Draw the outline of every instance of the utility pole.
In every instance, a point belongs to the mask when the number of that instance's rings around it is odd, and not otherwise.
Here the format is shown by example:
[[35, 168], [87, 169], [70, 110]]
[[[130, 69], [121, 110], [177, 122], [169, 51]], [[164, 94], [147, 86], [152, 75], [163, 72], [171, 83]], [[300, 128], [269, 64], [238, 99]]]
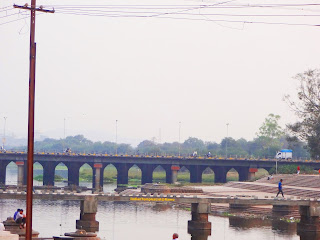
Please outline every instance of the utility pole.
[[29, 81], [29, 100], [28, 123], [28, 144], [27, 167], [27, 191], [26, 226], [26, 240], [32, 240], [32, 218], [33, 180], [33, 163], [34, 141], [34, 117], [35, 95], [35, 78], [36, 56], [35, 29], [35, 21], [36, 11], [51, 13], [54, 13], [54, 10], [46, 10], [41, 6], [38, 8], [36, 8], [36, 0], [31, 0], [31, 7], [28, 7], [28, 3], [23, 6], [15, 5], [12, 6], [15, 8], [23, 9], [31, 11], [30, 28], [30, 50]]
[[118, 136], [117, 135], [118, 130], [117, 127], [118, 120], [116, 120], [116, 156], [117, 154], [117, 147], [118, 149], [117, 142], [118, 142], [117, 139]]
[[226, 124], [227, 128], [227, 132], [226, 145], [226, 157], [227, 159], [228, 149], [228, 131], [229, 123]]
[[4, 117], [4, 126], [3, 141], [3, 150], [5, 150], [6, 136], [6, 121], [7, 117]]
[[181, 138], [180, 140], [181, 126], [181, 122], [179, 122], [179, 158], [181, 154], [181, 147], [180, 144], [181, 146], [180, 142]]
[[64, 118], [64, 140], [66, 136], [66, 118]]

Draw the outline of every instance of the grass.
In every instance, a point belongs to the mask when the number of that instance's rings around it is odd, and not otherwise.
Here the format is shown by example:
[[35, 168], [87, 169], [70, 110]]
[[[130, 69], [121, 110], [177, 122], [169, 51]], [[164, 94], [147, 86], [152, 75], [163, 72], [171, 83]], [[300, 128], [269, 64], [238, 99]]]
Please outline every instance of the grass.
[[[65, 180], [67, 180], [62, 177], [58, 175], [55, 175], [54, 180], [56, 182], [60, 182]], [[34, 180], [41, 181], [43, 181], [43, 175], [38, 175], [34, 177]]]

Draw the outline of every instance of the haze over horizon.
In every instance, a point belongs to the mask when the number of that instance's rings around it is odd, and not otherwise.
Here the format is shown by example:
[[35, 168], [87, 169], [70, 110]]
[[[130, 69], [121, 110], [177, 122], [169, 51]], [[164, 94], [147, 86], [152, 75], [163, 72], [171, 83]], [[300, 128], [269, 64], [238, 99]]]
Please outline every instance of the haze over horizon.
[[[295, 121], [295, 117], [282, 99], [285, 94], [295, 95], [297, 83], [292, 77], [307, 70], [319, 67], [320, 50], [318, 44], [320, 33], [319, 27], [210, 21], [195, 21], [188, 19], [175, 19], [156, 17], [122, 17], [75, 15], [62, 14], [57, 7], [57, 12], [53, 14], [37, 14], [36, 33], [37, 50], [36, 85], [36, 136], [42, 135], [53, 138], [63, 138], [64, 136], [82, 134], [87, 138], [94, 141], [115, 141], [116, 121], [118, 119], [118, 143], [129, 143], [134, 146], [143, 140], [161, 137], [161, 142], [173, 142], [179, 140], [179, 122], [181, 122], [181, 142], [190, 137], [196, 137], [206, 141], [220, 142], [227, 135], [227, 123], [229, 123], [228, 136], [235, 138], [253, 139], [259, 128], [270, 112], [281, 116], [281, 126]], [[0, 134], [3, 138], [4, 117], [6, 117], [6, 134], [26, 138], [27, 127], [29, 52], [29, 18], [0, 26], [1, 43], [0, 52]], [[318, 14], [320, 7], [307, 7], [298, 11], [288, 7], [280, 9], [196, 9], [189, 12], [195, 14], [222, 14]], [[220, 1], [162, 0], [135, 1], [119, 0], [116, 5], [184, 5], [218, 4]], [[317, 17], [302, 18], [264, 17], [258, 19], [251, 17], [240, 17], [247, 22], [253, 21], [296, 22], [319, 24]], [[24, 17], [22, 11], [8, 20], [6, 16], [20, 10], [0, 11], [0, 23]], [[59, 0], [38, 0], [37, 4], [46, 6], [63, 6], [66, 2]], [[81, 1], [82, 5], [115, 5], [111, 0]], [[0, 4], [0, 9], [13, 5], [11, 0], [2, 0]], [[209, 15], [202, 15], [202, 19], [210, 20], [220, 18]], [[231, 1], [230, 4], [253, 3], [249, 1]], [[79, 0], [70, 0], [67, 4], [74, 5], [80, 4]], [[24, 5], [26, 0], [16, 0], [16, 4]], [[302, 2], [285, 0], [281, 3], [300, 3]], [[257, 0], [253, 4], [266, 3], [262, 0]], [[228, 20], [241, 19], [229, 16]], [[269, 5], [279, 1], [268, 1]], [[308, 3], [318, 3], [314, 0]]]

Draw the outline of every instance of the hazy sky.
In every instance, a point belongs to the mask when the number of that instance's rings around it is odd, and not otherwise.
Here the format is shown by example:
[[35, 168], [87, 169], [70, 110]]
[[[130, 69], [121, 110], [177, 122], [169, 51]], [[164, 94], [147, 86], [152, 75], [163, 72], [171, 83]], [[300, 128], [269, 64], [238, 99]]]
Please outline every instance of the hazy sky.
[[[268, 113], [280, 114], [282, 127], [295, 118], [281, 98], [286, 94], [294, 94], [297, 83], [291, 77], [310, 68], [318, 68], [320, 55], [320, 27], [256, 24], [216, 21], [211, 20], [278, 22], [320, 24], [320, 7], [304, 6], [297, 11], [290, 8], [237, 8], [219, 9], [199, 7], [176, 15], [165, 14], [155, 17], [106, 17], [60, 14], [58, 5], [114, 5], [193, 5], [213, 5], [220, 1], [164, 0], [128, 0], [108, 1], [70, 0], [66, 1], [50, 0], [42, 1], [38, 0], [37, 4], [56, 6], [57, 12], [53, 14], [38, 14], [36, 20], [37, 61], [36, 74], [36, 133], [56, 138], [64, 137], [64, 117], [67, 135], [83, 134], [92, 140], [115, 141], [116, 120], [118, 120], [118, 141], [136, 144], [145, 139], [158, 138], [161, 131], [161, 142], [179, 141], [179, 122], [181, 122], [181, 142], [191, 135], [207, 141], [220, 141], [227, 133], [226, 123], [229, 123], [229, 137], [252, 139]], [[3, 9], [14, 2], [7, 0], [0, 0], [0, 24], [21, 18], [21, 20], [0, 26], [0, 130], [4, 125], [3, 116], [7, 117], [6, 134], [25, 137], [27, 132], [28, 85], [29, 59], [29, 18], [23, 19], [25, 13], [9, 16], [20, 11]], [[319, 14], [314, 17], [277, 17], [227, 16], [205, 15], [205, 14]], [[306, 3], [302, 1], [283, 0], [279, 1], [254, 0], [250, 1], [230, 1], [226, 4], [233, 5], [245, 3], [255, 4], [268, 3]], [[26, 0], [16, 0], [16, 4], [24, 4]], [[173, 19], [167, 17], [177, 17], [189, 19]]]

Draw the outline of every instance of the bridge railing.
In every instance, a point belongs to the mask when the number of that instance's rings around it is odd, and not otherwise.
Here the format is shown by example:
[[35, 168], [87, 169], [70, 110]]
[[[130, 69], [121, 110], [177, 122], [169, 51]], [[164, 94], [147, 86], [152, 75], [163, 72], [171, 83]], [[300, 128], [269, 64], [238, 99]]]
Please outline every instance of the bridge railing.
[[[72, 153], [62, 152], [35, 152], [36, 155], [51, 155], [74, 156], [86, 156], [113, 157], [117, 157], [146, 158], [165, 158], [188, 159], [197, 159], [202, 160], [200, 159], [215, 160], [250, 160], [254, 161], [258, 160], [263, 161], [276, 161], [275, 157], [256, 157], [251, 156], [231, 155], [227, 156], [229, 157], [223, 156], [214, 155], [212, 156], [203, 155], [193, 156], [180, 156], [170, 155], [164, 154], [166, 155], [150, 154], [118, 154], [96, 153], [78, 153], [70, 152]], [[13, 151], [7, 150], [9, 151], [0, 151], [0, 154], [27, 154], [27, 152], [21, 151]], [[315, 160], [303, 158], [298, 158], [300, 159], [285, 160], [286, 161], [293, 161], [316, 162], [320, 162], [320, 160]], [[278, 159], [278, 161], [285, 161], [281, 159], [280, 159]]]

